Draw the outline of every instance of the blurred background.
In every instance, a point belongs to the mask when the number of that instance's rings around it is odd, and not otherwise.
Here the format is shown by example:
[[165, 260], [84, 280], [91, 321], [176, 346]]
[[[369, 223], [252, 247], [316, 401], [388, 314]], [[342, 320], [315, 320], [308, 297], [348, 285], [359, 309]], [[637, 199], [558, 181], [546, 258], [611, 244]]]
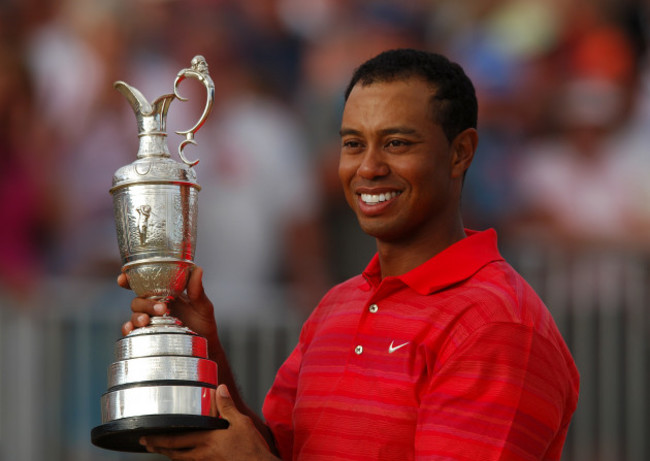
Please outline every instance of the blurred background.
[[[258, 410], [275, 372], [296, 341], [301, 323], [328, 287], [362, 270], [374, 251], [374, 241], [361, 233], [341, 194], [337, 176], [339, 122], [345, 85], [357, 64], [385, 49], [414, 46], [446, 54], [463, 66], [476, 85], [479, 98], [480, 145], [463, 190], [466, 225], [474, 229], [497, 228], [502, 252], [542, 295], [570, 346], [582, 375], [581, 396], [562, 459], [614, 461], [650, 459], [649, 347], [650, 259], [650, 68], [647, 51], [650, 8], [644, 0], [484, 0], [476, 3], [453, 0], [1, 0], [0, 5], [0, 405], [0, 461], [160, 459], [150, 455], [134, 455], [103, 451], [90, 444], [90, 428], [100, 424], [100, 400], [121, 323], [129, 317], [132, 294], [115, 285], [120, 266], [109, 190], [114, 170], [135, 160], [138, 142], [134, 113], [123, 96], [111, 87], [121, 79], [141, 90], [150, 101], [171, 91], [175, 76], [197, 53], [206, 57], [217, 90], [214, 111], [185, 155], [201, 160], [196, 169], [201, 186], [197, 262], [205, 268], [207, 290], [215, 304], [221, 334], [245, 396]], [[189, 79], [179, 88], [191, 101], [172, 103], [168, 122], [172, 153], [180, 140], [172, 131], [190, 128], [201, 113], [204, 95]]]

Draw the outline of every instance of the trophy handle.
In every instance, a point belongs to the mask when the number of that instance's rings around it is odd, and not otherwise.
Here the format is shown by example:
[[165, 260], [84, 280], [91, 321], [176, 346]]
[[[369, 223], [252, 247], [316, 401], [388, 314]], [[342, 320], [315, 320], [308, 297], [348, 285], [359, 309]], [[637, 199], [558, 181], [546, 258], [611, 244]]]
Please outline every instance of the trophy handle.
[[214, 93], [215, 89], [213, 81], [209, 75], [207, 62], [203, 56], [197, 55], [192, 59], [190, 68], [183, 69], [178, 73], [174, 83], [174, 95], [183, 102], [188, 99], [179, 95], [177, 85], [188, 77], [194, 78], [200, 81], [206, 88], [207, 92], [206, 103], [202, 115], [196, 124], [190, 129], [183, 131], [176, 131], [177, 134], [184, 135], [186, 139], [181, 142], [178, 149], [179, 155], [183, 162], [190, 166], [195, 166], [200, 160], [188, 161], [184, 155], [183, 150], [187, 144], [195, 144], [194, 135], [204, 123], [206, 119], [211, 111], [214, 99]]

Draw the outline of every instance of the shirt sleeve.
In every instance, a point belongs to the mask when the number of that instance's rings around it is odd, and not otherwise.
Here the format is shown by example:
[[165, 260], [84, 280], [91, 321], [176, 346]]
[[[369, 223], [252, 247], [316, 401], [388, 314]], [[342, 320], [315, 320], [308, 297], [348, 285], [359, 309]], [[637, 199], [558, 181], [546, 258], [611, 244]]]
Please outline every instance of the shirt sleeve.
[[453, 351], [443, 363], [437, 363], [432, 374], [421, 395], [415, 443], [416, 459], [488, 460], [559, 460], [570, 418], [577, 404], [577, 383], [571, 373], [563, 353], [554, 343], [541, 336], [528, 326], [508, 323], [495, 323], [480, 328], [459, 345], [448, 345]]
[[262, 411], [267, 424], [273, 434], [276, 446], [283, 460], [288, 461], [292, 460], [293, 442], [293, 410], [295, 403], [299, 371], [302, 358], [302, 351], [299, 343], [279, 370], [272, 386], [265, 399]]

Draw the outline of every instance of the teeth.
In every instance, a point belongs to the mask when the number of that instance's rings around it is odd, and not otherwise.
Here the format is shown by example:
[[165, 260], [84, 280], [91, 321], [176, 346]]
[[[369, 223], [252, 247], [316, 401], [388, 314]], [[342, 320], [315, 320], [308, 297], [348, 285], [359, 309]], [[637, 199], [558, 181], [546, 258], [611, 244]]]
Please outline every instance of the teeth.
[[388, 193], [374, 194], [361, 194], [362, 201], [368, 204], [374, 204], [390, 200], [398, 196], [401, 192], [386, 192]]

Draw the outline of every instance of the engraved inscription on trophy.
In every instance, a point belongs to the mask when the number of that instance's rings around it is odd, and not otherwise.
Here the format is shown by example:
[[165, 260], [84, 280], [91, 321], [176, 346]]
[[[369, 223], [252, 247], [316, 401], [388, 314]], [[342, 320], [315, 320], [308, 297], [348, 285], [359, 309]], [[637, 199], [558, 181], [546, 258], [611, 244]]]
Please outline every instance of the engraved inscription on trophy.
[[[166, 301], [173, 300], [184, 291], [194, 264], [199, 187], [194, 169], [199, 160], [189, 161], [183, 151], [187, 144], [196, 144], [195, 133], [204, 123], [211, 110], [214, 97], [214, 87], [204, 58], [196, 56], [189, 67], [177, 73], [172, 93], [161, 96], [150, 103], [139, 90], [121, 81], [115, 83], [115, 88], [126, 97], [135, 113], [138, 127], [139, 146], [136, 161], [115, 171], [110, 191], [113, 197], [117, 239], [122, 262], [122, 268], [135, 295]], [[207, 341], [184, 326], [178, 319], [167, 315], [153, 318], [148, 326], [136, 329], [116, 342], [115, 361], [109, 368], [108, 389], [101, 399], [102, 423], [91, 431], [92, 443], [103, 448], [122, 451], [144, 451], [138, 441], [141, 436], [148, 434], [223, 428], [228, 424], [216, 414], [215, 392], [217, 384], [217, 365], [207, 357]], [[191, 129], [176, 133], [185, 137], [179, 145], [178, 153], [183, 163], [172, 160], [167, 143], [166, 116], [171, 102], [176, 99], [187, 100], [178, 94], [178, 84], [188, 77], [199, 81], [207, 91], [206, 103], [198, 122]]]

